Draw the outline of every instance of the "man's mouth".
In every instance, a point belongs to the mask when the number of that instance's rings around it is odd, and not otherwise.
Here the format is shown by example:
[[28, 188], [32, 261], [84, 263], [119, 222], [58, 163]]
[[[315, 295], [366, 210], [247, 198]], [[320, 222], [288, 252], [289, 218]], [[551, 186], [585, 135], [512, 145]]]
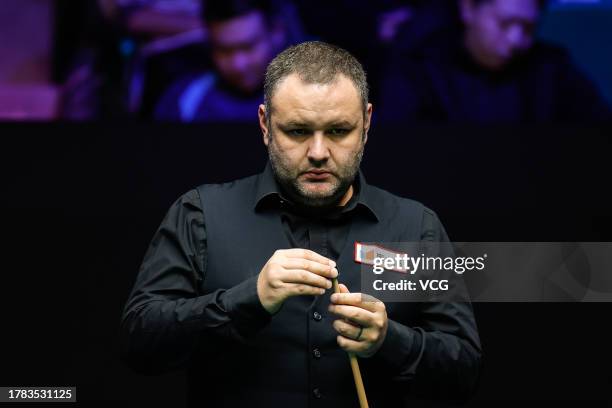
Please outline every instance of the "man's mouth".
[[319, 169], [312, 169], [305, 172], [303, 173], [304, 177], [309, 180], [316, 181], [321, 181], [325, 180], [330, 177], [332, 173], [328, 171]]

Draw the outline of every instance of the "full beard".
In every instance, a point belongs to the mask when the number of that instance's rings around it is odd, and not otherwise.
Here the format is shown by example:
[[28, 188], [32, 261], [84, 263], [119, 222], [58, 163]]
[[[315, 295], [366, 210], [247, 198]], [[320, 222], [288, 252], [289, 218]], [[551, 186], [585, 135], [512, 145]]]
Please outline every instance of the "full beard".
[[[337, 206], [348, 190], [353, 183], [363, 156], [363, 152], [364, 148], [363, 144], [355, 153], [350, 161], [341, 167], [335, 168], [330, 168], [326, 163], [318, 164], [310, 162], [309, 167], [304, 169], [299, 169], [292, 166], [277, 148], [272, 136], [268, 149], [269, 159], [277, 181], [290, 200], [300, 206], [318, 209], [321, 210]], [[299, 177], [306, 171], [314, 168], [321, 169], [330, 172], [330, 179], [331, 187], [325, 191], [314, 191], [310, 190], [300, 182]]]

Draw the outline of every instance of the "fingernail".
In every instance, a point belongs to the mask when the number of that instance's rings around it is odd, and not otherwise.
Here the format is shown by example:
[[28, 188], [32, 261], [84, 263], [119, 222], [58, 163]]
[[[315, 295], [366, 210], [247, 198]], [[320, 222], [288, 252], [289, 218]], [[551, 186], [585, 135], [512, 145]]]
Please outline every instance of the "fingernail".
[[338, 276], [339, 273], [337, 269], [335, 268], [333, 268], [332, 271], [332, 275], [334, 278]]
[[336, 302], [338, 299], [338, 298], [337, 294], [332, 294], [330, 299], [332, 302]]
[[333, 268], [334, 267], [336, 266], [336, 262], [332, 260], [330, 260], [330, 264]]

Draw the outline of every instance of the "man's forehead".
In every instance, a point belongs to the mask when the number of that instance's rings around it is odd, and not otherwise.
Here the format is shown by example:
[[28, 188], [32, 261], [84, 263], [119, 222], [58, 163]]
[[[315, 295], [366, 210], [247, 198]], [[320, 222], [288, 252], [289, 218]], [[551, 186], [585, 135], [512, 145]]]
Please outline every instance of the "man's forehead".
[[495, 0], [495, 12], [501, 17], [513, 17], [528, 20], [535, 20], [539, 15], [539, 4], [537, 0]]
[[288, 106], [284, 104], [280, 109], [274, 108], [273, 119], [278, 123], [284, 126], [290, 126], [325, 127], [330, 126], [351, 127], [358, 126], [363, 118], [361, 109], [348, 109], [342, 106], [338, 106], [332, 109], [312, 109]]
[[359, 126], [361, 117], [357, 118], [350, 118], [339, 115], [328, 115], [324, 116], [320, 115], [315, 117], [306, 115], [302, 116], [298, 114], [284, 116], [274, 115], [274, 119], [279, 125], [287, 127], [334, 127], [353, 128]]
[[291, 74], [279, 82], [271, 100], [274, 112], [280, 114], [288, 120], [311, 120], [316, 117], [324, 117], [339, 121], [355, 122], [355, 116], [360, 116], [362, 112], [362, 104], [360, 96], [353, 82], [344, 75], [337, 75], [333, 81], [323, 84], [305, 82], [296, 74]]
[[255, 10], [246, 14], [221, 22], [216, 22], [210, 23], [209, 28], [213, 42], [215, 46], [233, 46], [242, 43], [249, 43], [254, 41], [253, 36], [255, 34], [259, 35], [264, 32], [266, 27], [265, 18], [262, 12]]

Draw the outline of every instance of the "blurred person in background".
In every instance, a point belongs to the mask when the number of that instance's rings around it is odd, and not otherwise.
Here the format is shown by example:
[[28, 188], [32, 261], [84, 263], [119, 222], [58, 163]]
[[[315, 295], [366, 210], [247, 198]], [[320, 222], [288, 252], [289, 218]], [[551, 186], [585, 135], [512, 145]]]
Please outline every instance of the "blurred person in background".
[[122, 78], [124, 74], [124, 66], [118, 45], [122, 34], [122, 28], [117, 17], [119, 12], [114, 0], [91, 0], [79, 2], [68, 0], [57, 0], [54, 4], [55, 27], [54, 38], [54, 80], [61, 85], [60, 119], [78, 121], [105, 118], [124, 118], [126, 110], [123, 99]]
[[546, 2], [539, 0], [459, 0], [459, 7], [462, 29], [458, 35], [452, 31], [433, 36], [415, 51], [397, 56], [389, 68], [382, 86], [382, 121], [389, 123], [405, 121], [495, 123], [574, 121], [579, 122], [607, 120], [610, 116], [610, 109], [594, 83], [579, 70], [566, 50], [535, 40], [535, 31]]
[[89, 0], [75, 4], [69, 0], [58, 0], [56, 4], [57, 28], [56, 36], [57, 47], [56, 70], [59, 81], [63, 82], [62, 118], [74, 120], [87, 120], [112, 117], [135, 118], [151, 111], [152, 102], [173, 76], [184, 73], [197, 66], [206, 37], [201, 20], [201, 0]]
[[431, 34], [453, 23], [456, 19], [455, 7], [449, 7], [449, 0], [379, 0], [375, 2], [368, 0], [337, 0], [332, 2], [325, 0], [295, 0], [305, 30], [312, 39], [318, 39], [338, 45], [350, 51], [364, 64], [371, 86], [371, 95], [373, 102], [378, 100], [381, 77], [385, 70], [389, 53], [400, 50], [404, 51], [415, 47]]
[[286, 46], [289, 41], [286, 26], [270, 2], [263, 0], [209, 0], [204, 2], [203, 13], [204, 22], [209, 38], [210, 54], [214, 68], [209, 71], [179, 78], [162, 96], [156, 107], [154, 117], [159, 120], [189, 122], [251, 122], [257, 109], [263, 98], [263, 83], [266, 66], [278, 52]]
[[118, 12], [121, 16], [127, 29], [133, 34], [151, 37], [164, 37], [202, 28], [202, 23], [200, 18], [201, 0], [99, 0], [100, 6], [111, 12]]

